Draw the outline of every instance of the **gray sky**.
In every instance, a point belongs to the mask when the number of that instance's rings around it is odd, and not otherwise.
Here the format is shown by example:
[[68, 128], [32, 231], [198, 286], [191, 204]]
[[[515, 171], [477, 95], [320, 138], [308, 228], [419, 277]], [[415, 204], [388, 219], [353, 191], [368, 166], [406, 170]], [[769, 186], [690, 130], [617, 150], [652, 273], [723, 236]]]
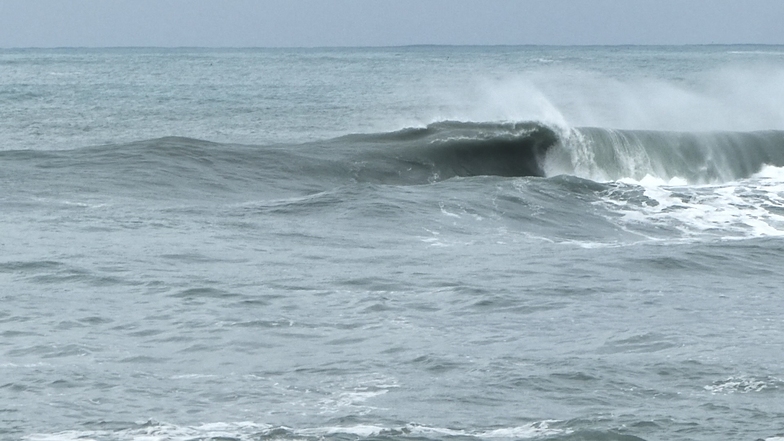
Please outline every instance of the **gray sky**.
[[583, 44], [684, 44], [737, 43], [784, 44], [784, 0], [368, 0], [0, 0], [0, 47], [123, 46], [287, 47], [296, 46], [374, 46], [424, 44], [547, 44], [560, 45]]

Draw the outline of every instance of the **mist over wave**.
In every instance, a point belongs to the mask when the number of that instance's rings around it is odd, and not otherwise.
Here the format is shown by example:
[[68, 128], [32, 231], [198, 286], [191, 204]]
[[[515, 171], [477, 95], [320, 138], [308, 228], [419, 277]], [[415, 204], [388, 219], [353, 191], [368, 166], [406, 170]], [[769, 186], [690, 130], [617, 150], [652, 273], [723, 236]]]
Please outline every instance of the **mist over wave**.
[[445, 120], [482, 121], [537, 121], [560, 127], [600, 127], [629, 130], [694, 132], [715, 131], [733, 132], [748, 131], [784, 130], [784, 67], [766, 63], [737, 64], [667, 79], [651, 77], [635, 71], [608, 73], [559, 66], [562, 62], [553, 60], [552, 64], [522, 73], [504, 73], [495, 78], [468, 79], [458, 88], [433, 85], [441, 105], [429, 121]]

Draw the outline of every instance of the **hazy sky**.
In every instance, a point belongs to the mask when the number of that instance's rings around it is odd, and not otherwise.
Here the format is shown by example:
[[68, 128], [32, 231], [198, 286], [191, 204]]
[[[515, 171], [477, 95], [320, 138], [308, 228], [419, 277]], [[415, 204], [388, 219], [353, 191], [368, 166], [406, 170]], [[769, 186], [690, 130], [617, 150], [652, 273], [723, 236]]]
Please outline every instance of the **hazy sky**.
[[368, 0], [0, 0], [0, 47], [119, 46], [228, 46], [232, 47], [363, 46], [429, 44], [684, 44], [741, 43], [784, 44], [784, 0]]

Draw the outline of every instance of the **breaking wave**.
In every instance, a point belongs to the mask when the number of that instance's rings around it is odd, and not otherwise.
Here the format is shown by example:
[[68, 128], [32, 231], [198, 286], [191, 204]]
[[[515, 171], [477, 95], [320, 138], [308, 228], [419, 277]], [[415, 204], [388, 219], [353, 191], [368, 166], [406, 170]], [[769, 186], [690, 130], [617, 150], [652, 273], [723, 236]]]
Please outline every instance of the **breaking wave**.
[[429, 183], [456, 177], [487, 176], [518, 177], [548, 177], [570, 175], [602, 182], [626, 179], [641, 180], [647, 177], [684, 184], [716, 184], [750, 177], [767, 165], [784, 167], [784, 131], [732, 132], [676, 132], [554, 127], [538, 122], [499, 123], [476, 123], [447, 121], [388, 133], [353, 135], [305, 144], [261, 146], [211, 143], [189, 138], [171, 137], [120, 145], [111, 145], [64, 151], [0, 151], [2, 160], [28, 162], [35, 170], [83, 174], [110, 183], [122, 177], [123, 183], [150, 184], [162, 188], [183, 185], [189, 188], [233, 191], [239, 186], [262, 182], [306, 183], [316, 186], [354, 181], [405, 185]]
[[567, 128], [553, 127], [537, 122], [505, 123], [482, 123], [440, 122], [421, 128], [376, 135], [360, 135], [342, 138], [338, 141], [363, 144], [382, 145], [381, 149], [364, 148], [365, 152], [373, 151], [375, 161], [366, 161], [357, 176], [378, 179], [408, 176], [418, 181], [423, 173], [433, 180], [480, 175], [549, 177], [564, 174], [599, 181], [609, 181], [652, 177], [665, 181], [676, 179], [689, 184], [721, 183], [746, 178], [760, 171], [765, 165], [784, 166], [784, 131], [732, 132], [681, 132], [618, 130], [607, 128]]
[[572, 174], [589, 179], [603, 181], [618, 180], [626, 178], [640, 180], [648, 176], [667, 181], [679, 179], [691, 184], [721, 183], [746, 178], [758, 172], [766, 165], [784, 166], [784, 131], [736, 132], [672, 132], [617, 130], [601, 128], [582, 128], [570, 130], [560, 141], [559, 147], [549, 157], [550, 162], [546, 166], [549, 174]]

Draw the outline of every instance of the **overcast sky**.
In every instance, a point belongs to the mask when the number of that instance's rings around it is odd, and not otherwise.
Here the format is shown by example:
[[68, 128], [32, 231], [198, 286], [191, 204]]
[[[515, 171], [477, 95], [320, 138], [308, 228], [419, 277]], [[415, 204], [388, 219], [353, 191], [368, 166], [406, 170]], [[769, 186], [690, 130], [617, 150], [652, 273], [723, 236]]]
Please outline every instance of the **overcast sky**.
[[265, 47], [320, 46], [388, 46], [422, 44], [484, 45], [492, 44], [543, 44], [558, 45], [591, 44], [729, 44], [735, 43], [784, 44], [784, 0], [368, 0], [0, 0], [0, 47], [141, 46]]

